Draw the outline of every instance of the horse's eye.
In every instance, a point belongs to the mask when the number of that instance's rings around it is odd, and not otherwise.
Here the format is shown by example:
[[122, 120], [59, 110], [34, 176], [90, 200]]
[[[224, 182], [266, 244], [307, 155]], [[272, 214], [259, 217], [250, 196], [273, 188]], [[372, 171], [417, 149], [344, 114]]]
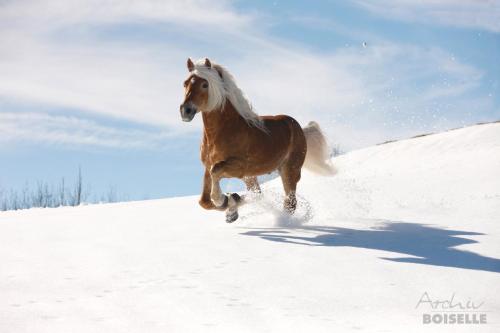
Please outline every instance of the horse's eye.
[[202, 87], [204, 88], [208, 88], [208, 83], [203, 83]]

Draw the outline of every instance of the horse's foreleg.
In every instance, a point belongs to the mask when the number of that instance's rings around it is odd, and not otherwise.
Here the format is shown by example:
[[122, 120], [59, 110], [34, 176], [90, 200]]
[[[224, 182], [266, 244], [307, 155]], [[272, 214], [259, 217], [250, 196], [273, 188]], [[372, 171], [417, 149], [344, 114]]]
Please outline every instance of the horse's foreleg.
[[220, 186], [220, 179], [222, 178], [212, 177], [211, 182], [211, 191], [210, 195], [211, 201], [214, 205], [221, 208], [226, 208], [224, 207], [228, 205], [227, 204], [225, 196], [222, 192]]
[[243, 163], [238, 159], [230, 159], [228, 160], [219, 162], [212, 166], [210, 171], [211, 179], [211, 192], [210, 197], [214, 205], [219, 209], [226, 209], [226, 221], [230, 223], [236, 220], [238, 217], [237, 207], [243, 203], [243, 198], [235, 193], [228, 195], [223, 194], [220, 187], [220, 180], [225, 177], [231, 177], [242, 178]]
[[210, 170], [211, 184], [211, 194], [210, 196], [212, 201], [216, 206], [220, 206], [224, 205], [226, 200], [224, 195], [221, 190], [220, 185], [220, 180], [223, 178], [243, 178], [243, 162], [239, 159], [235, 158], [231, 158], [226, 160], [218, 162], [212, 166]]
[[205, 170], [203, 181], [203, 188], [201, 196], [199, 200], [199, 205], [205, 209], [217, 209], [217, 208], [214, 204], [211, 199], [212, 180], [211, 177], [210, 172], [207, 167]]
[[220, 181], [222, 178], [222, 164], [226, 162], [220, 162], [214, 165], [213, 165], [210, 171], [210, 180], [211, 184], [210, 199], [214, 205], [221, 208], [226, 208], [222, 206], [227, 206], [227, 202], [225, 197], [222, 193], [220, 186]]

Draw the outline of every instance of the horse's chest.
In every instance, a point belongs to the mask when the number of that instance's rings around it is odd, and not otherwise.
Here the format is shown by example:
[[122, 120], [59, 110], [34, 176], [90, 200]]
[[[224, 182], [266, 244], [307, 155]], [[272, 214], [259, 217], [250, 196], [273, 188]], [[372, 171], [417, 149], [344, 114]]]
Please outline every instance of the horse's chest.
[[231, 157], [243, 157], [247, 151], [245, 143], [235, 138], [215, 138], [211, 140], [205, 138], [202, 143], [201, 148], [201, 159], [205, 166], [208, 166], [227, 159]]

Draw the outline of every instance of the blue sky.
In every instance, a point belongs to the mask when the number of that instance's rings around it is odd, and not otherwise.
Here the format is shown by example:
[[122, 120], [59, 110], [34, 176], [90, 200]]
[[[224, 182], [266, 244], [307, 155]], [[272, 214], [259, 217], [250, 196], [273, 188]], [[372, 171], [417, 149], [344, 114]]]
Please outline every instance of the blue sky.
[[[202, 169], [198, 156], [202, 124], [199, 117], [192, 123], [182, 123], [177, 109], [182, 99], [182, 82], [186, 75], [186, 57], [206, 57], [227, 67], [233, 74], [260, 114], [288, 113], [303, 123], [314, 119], [321, 124], [332, 143], [346, 151], [361, 148], [383, 141], [500, 119], [500, 1], [453, 0], [270, 1], [85, 1], [81, 0], [11, 1], [0, 2], [0, 189], [18, 188], [39, 181], [58, 182], [63, 176], [71, 183], [80, 165], [94, 195], [100, 195], [111, 187], [131, 199], [155, 198], [199, 193]], [[236, 183], [227, 183], [226, 189], [236, 188]]]

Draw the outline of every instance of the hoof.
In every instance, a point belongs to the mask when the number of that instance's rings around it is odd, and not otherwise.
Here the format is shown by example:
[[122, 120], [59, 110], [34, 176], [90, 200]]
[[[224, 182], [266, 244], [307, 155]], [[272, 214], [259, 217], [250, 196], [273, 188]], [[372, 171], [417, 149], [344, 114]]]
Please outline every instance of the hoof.
[[228, 193], [227, 192], [226, 197], [228, 200], [227, 206], [228, 208], [226, 211], [226, 221], [227, 223], [231, 223], [237, 220], [239, 216], [238, 211], [238, 207], [242, 202], [242, 197], [236, 193]]
[[284, 210], [287, 214], [292, 215], [295, 213], [296, 209], [296, 205], [291, 206], [289, 205], [285, 205], [284, 208]]
[[293, 215], [295, 211], [297, 206], [297, 202], [296, 198], [286, 198], [284, 204], [284, 209], [288, 214]]
[[239, 204], [241, 202], [242, 198], [239, 194], [235, 193], [227, 193], [226, 196], [226, 198], [230, 197], [234, 202], [234, 203]]
[[239, 215], [237, 210], [232, 211], [228, 210], [226, 213], [226, 223], [232, 223], [238, 219]]

